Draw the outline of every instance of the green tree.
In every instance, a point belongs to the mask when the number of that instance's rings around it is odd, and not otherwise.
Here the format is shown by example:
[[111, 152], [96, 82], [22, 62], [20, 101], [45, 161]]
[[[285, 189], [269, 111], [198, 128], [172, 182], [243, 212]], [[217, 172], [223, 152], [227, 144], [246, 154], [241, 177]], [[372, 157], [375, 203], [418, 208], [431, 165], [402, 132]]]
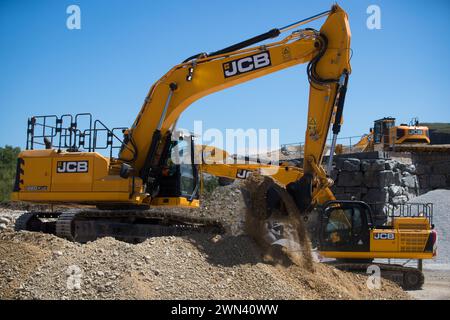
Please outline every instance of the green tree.
[[0, 147], [0, 201], [2, 202], [10, 200], [10, 194], [13, 188], [15, 178], [17, 158], [21, 148], [6, 145], [5, 147]]

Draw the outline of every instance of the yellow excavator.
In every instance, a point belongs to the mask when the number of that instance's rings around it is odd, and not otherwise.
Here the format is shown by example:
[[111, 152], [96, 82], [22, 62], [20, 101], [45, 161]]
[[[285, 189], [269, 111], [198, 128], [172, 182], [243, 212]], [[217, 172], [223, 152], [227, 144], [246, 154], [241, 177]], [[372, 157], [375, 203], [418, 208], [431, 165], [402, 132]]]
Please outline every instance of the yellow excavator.
[[389, 117], [385, 117], [374, 121], [374, 127], [370, 129], [370, 133], [363, 135], [359, 142], [351, 147], [358, 152], [383, 151], [399, 151], [403, 152], [408, 151], [432, 150], [434, 147], [430, 145], [429, 129], [425, 126], [421, 126], [417, 118], [413, 118], [409, 124], [403, 123], [398, 126], [395, 123], [395, 118]]
[[[350, 29], [346, 12], [335, 4], [330, 10], [283, 27], [275, 29], [215, 52], [193, 55], [171, 69], [152, 86], [135, 121], [130, 128], [109, 129], [99, 120], [94, 120], [90, 114], [37, 116], [29, 118], [27, 132], [27, 148], [18, 156], [16, 177], [12, 200], [74, 207], [70, 211], [34, 211], [17, 218], [16, 229], [49, 232], [70, 240], [84, 242], [103, 236], [112, 236], [128, 240], [203, 230], [216, 231], [221, 228], [212, 221], [173, 214], [160, 214], [148, 209], [160, 207], [198, 207], [200, 182], [198, 154], [195, 147], [195, 137], [178, 134], [176, 123], [181, 114], [190, 104], [204, 96], [296, 65], [307, 63], [307, 74], [310, 85], [303, 168], [286, 180], [286, 189], [301, 214], [306, 214], [314, 209], [319, 210], [321, 224], [317, 235], [321, 254], [335, 258], [357, 260], [359, 264], [344, 264], [345, 269], [363, 268], [362, 262], [375, 258], [430, 259], [436, 254], [436, 233], [432, 229], [430, 212], [423, 208], [417, 212], [417, 216], [391, 216], [391, 226], [378, 227], [373, 224], [370, 206], [362, 202], [337, 201], [329, 188], [333, 182], [327, 175], [331, 168], [336, 140], [340, 129], [345, 97], [350, 73]], [[423, 275], [407, 268], [383, 266], [383, 272], [399, 273], [407, 287], [419, 286], [423, 281]], [[333, 137], [327, 171], [321, 166], [326, 140], [331, 125]], [[298, 27], [322, 17], [327, 19], [319, 30]], [[280, 205], [276, 192], [266, 197], [271, 205]], [[289, 31], [285, 38], [274, 42], [259, 44]], [[102, 136], [107, 142], [101, 144]]]

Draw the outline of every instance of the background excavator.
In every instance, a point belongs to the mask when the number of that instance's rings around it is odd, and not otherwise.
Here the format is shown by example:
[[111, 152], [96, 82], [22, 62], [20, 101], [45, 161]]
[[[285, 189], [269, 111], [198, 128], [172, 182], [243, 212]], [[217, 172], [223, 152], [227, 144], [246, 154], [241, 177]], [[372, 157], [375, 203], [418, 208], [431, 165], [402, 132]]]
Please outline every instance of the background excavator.
[[434, 147], [430, 146], [429, 128], [425, 126], [421, 126], [416, 118], [412, 119], [409, 124], [403, 123], [396, 127], [395, 118], [389, 117], [385, 117], [374, 121], [374, 127], [370, 129], [370, 133], [363, 135], [360, 141], [351, 148], [359, 152], [382, 151], [413, 151], [430, 150]]
[[[340, 130], [345, 97], [350, 72], [350, 31], [347, 14], [335, 4], [330, 10], [281, 28], [270, 31], [213, 53], [202, 53], [192, 56], [173, 68], [152, 86], [134, 123], [130, 128], [109, 129], [99, 120], [93, 120], [90, 114], [33, 117], [28, 120], [27, 149], [18, 156], [16, 180], [12, 200], [71, 206], [70, 210], [26, 213], [17, 220], [16, 229], [23, 230], [51, 232], [70, 240], [84, 242], [103, 236], [112, 236], [124, 239], [135, 239], [168, 234], [182, 234], [187, 230], [217, 230], [221, 227], [203, 219], [166, 214], [160, 215], [148, 208], [176, 206], [194, 208], [199, 206], [199, 165], [202, 161], [196, 151], [195, 137], [179, 134], [176, 128], [177, 119], [188, 106], [205, 95], [299, 64], [308, 63], [307, 70], [310, 87], [303, 170], [292, 170], [289, 176], [279, 176], [279, 180], [285, 179], [282, 187], [260, 187], [267, 201], [267, 208], [286, 209], [286, 202], [293, 204], [298, 215], [318, 209], [321, 228], [316, 232], [322, 254], [337, 258], [365, 261], [375, 258], [400, 258], [423, 259], [432, 258], [435, 253], [436, 233], [432, 230], [430, 211], [419, 210], [416, 216], [392, 217], [392, 225], [378, 229], [373, 224], [370, 207], [362, 202], [336, 201], [329, 188], [333, 183], [321, 165], [326, 141], [331, 123], [333, 138], [328, 166], [328, 173], [331, 167], [337, 136]], [[385, 266], [383, 270], [399, 274], [408, 286], [419, 286], [424, 277], [407, 268]], [[297, 28], [321, 17], [327, 17], [320, 30]], [[275, 37], [290, 30], [294, 30], [282, 40], [252, 47], [250, 46]], [[362, 269], [364, 264], [343, 264], [348, 269]], [[103, 134], [106, 138], [106, 145], [100, 145], [98, 137]], [[98, 152], [103, 149], [109, 150], [109, 157]], [[119, 148], [118, 157], [113, 157], [114, 148]], [[87, 128], [82, 129], [82, 122], [87, 123]]]

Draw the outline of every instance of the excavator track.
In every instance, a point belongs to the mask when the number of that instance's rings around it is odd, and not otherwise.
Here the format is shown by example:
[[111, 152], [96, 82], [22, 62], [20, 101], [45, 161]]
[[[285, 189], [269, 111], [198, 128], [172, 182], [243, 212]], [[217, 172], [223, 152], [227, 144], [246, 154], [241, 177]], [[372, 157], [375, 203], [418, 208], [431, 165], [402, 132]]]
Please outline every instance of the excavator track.
[[33, 217], [33, 214], [31, 213], [24, 213], [16, 219], [14, 228], [15, 230], [16, 231], [29, 230], [30, 226], [29, 225], [30, 221]]
[[[152, 237], [159, 236], [180, 236], [192, 233], [209, 233], [220, 234], [226, 231], [219, 221], [212, 219], [200, 218], [179, 214], [156, 212], [144, 210], [100, 210], [80, 209], [63, 212], [38, 212], [26, 213], [18, 218], [15, 227], [17, 231], [23, 230], [55, 234], [59, 237], [72, 241], [80, 242], [84, 243], [89, 241], [93, 241], [101, 237], [112, 237], [129, 242], [140, 242]], [[46, 221], [42, 221], [41, 218], [46, 218]], [[57, 218], [56, 222], [53, 218]]]
[[49, 219], [53, 219], [58, 217], [61, 213], [51, 212], [44, 212], [28, 212], [24, 213], [16, 219], [14, 230], [17, 231], [29, 231], [49, 233], [55, 233], [55, 221], [49, 221]]
[[337, 269], [350, 272], [367, 274], [368, 267], [375, 265], [380, 268], [381, 276], [386, 279], [393, 281], [406, 290], [417, 290], [421, 289], [425, 279], [423, 273], [419, 269], [395, 264], [373, 263], [334, 262], [329, 264], [337, 268]]
[[59, 237], [64, 238], [71, 241], [74, 241], [72, 225], [74, 218], [76, 218], [77, 213], [75, 212], [66, 212], [68, 213], [63, 213], [59, 216], [57, 221], [56, 222], [55, 234]]

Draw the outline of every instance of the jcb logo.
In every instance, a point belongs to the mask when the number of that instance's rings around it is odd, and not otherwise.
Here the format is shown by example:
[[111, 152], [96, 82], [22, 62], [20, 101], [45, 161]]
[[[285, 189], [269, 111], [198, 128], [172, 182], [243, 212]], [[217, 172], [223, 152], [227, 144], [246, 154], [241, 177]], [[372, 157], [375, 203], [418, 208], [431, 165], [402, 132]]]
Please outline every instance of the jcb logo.
[[395, 238], [395, 234], [391, 233], [374, 233], [373, 237], [375, 241], [376, 240], [394, 240]]
[[223, 64], [224, 76], [226, 78], [238, 75], [269, 66], [271, 65], [271, 61], [269, 52], [267, 51], [261, 53], [246, 57], [231, 61]]
[[251, 172], [251, 171], [243, 169], [240, 169], [237, 171], [236, 178], [242, 179], [246, 179], [250, 176]]
[[88, 172], [88, 161], [58, 161], [57, 166], [57, 173], [84, 173]]

